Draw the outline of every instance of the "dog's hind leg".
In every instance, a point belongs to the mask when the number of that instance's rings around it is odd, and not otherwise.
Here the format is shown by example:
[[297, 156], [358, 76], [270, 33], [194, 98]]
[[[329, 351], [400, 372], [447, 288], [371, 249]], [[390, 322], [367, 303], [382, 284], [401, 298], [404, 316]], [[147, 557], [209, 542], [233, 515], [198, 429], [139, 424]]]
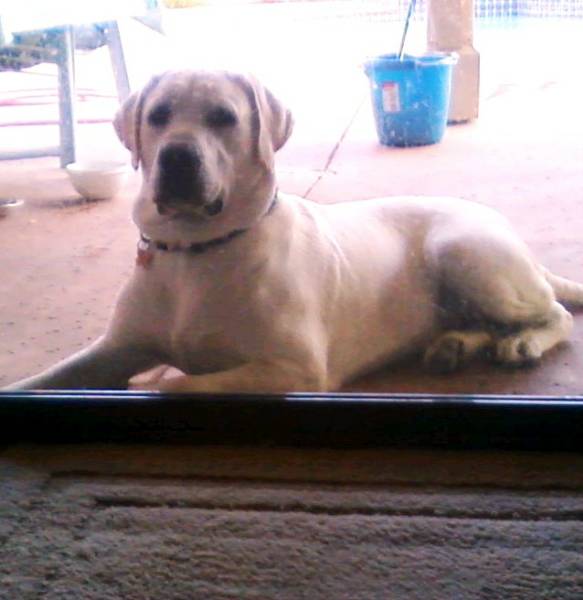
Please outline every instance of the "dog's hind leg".
[[[536, 361], [548, 350], [567, 338], [572, 328], [572, 317], [555, 299], [555, 295], [542, 270], [533, 259], [524, 244], [508, 230], [500, 231], [478, 231], [474, 230], [429, 239], [427, 250], [432, 269], [446, 287], [459, 297], [485, 325], [482, 332], [447, 332], [428, 349], [425, 356], [426, 363], [435, 367], [452, 365], [456, 368], [462, 361], [459, 357], [468, 358], [487, 348], [492, 350], [492, 357], [500, 363], [517, 366]], [[448, 361], [448, 345], [451, 353], [459, 356]]]
[[554, 302], [551, 309], [544, 322], [520, 330], [514, 334], [502, 337], [497, 341], [493, 358], [498, 362], [511, 366], [518, 366], [534, 362], [541, 358], [545, 352], [566, 339], [572, 330], [573, 319], [571, 314], [558, 302]]
[[424, 364], [429, 370], [439, 373], [445, 373], [454, 371], [466, 364], [471, 360], [485, 351], [490, 349], [493, 343], [493, 336], [487, 331], [475, 330], [449, 330], [438, 337], [426, 350], [424, 354]]

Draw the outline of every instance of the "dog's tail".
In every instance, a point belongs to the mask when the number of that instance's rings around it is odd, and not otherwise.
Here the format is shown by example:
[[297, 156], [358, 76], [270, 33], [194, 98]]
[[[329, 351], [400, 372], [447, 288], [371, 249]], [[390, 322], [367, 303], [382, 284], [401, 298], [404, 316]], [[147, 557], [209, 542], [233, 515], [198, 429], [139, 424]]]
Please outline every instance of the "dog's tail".
[[568, 304], [574, 306], [583, 306], [583, 284], [571, 280], [560, 276], [558, 276], [543, 268], [543, 273], [547, 281], [553, 289], [556, 297], [559, 302]]

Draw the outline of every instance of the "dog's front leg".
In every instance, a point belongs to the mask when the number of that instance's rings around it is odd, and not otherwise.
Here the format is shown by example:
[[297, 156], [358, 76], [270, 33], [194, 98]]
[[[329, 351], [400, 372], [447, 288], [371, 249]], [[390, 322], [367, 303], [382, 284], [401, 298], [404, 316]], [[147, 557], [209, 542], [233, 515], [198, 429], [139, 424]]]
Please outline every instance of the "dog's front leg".
[[151, 380], [142, 380], [138, 377], [134, 380], [130, 380], [129, 388], [135, 390], [151, 390], [169, 393], [218, 393], [227, 392], [234, 393], [239, 392], [246, 393], [281, 393], [299, 391], [323, 392], [327, 390], [328, 384], [325, 373], [322, 369], [314, 368], [301, 368], [282, 362], [256, 362], [244, 364], [238, 367], [223, 371], [202, 375], [180, 375], [165, 379]]
[[83, 389], [87, 388], [116, 389], [126, 389], [129, 379], [135, 374], [152, 367], [159, 362], [150, 354], [143, 349], [133, 346], [116, 344], [102, 337], [88, 347], [58, 363], [40, 374], [17, 382], [2, 389], [10, 391], [30, 389]]

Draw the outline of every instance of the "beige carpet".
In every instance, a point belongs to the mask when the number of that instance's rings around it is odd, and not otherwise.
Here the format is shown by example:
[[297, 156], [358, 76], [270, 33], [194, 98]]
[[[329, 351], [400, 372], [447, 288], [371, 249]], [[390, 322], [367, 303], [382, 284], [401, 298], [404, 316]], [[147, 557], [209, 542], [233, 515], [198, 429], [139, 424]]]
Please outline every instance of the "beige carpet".
[[0, 454], [0, 596], [1, 600], [122, 599], [365, 599], [581, 599], [583, 595], [583, 457], [571, 455], [389, 451], [346, 451], [233, 448], [139, 447], [80, 447], [17, 447]]

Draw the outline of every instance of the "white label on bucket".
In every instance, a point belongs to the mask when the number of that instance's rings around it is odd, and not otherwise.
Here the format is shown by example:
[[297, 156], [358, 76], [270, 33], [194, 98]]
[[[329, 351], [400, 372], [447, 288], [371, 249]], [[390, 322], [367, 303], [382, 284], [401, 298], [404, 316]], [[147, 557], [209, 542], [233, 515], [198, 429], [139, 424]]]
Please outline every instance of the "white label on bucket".
[[385, 112], [399, 112], [401, 109], [400, 105], [399, 90], [399, 86], [398, 82], [384, 82], [382, 86], [383, 108]]

